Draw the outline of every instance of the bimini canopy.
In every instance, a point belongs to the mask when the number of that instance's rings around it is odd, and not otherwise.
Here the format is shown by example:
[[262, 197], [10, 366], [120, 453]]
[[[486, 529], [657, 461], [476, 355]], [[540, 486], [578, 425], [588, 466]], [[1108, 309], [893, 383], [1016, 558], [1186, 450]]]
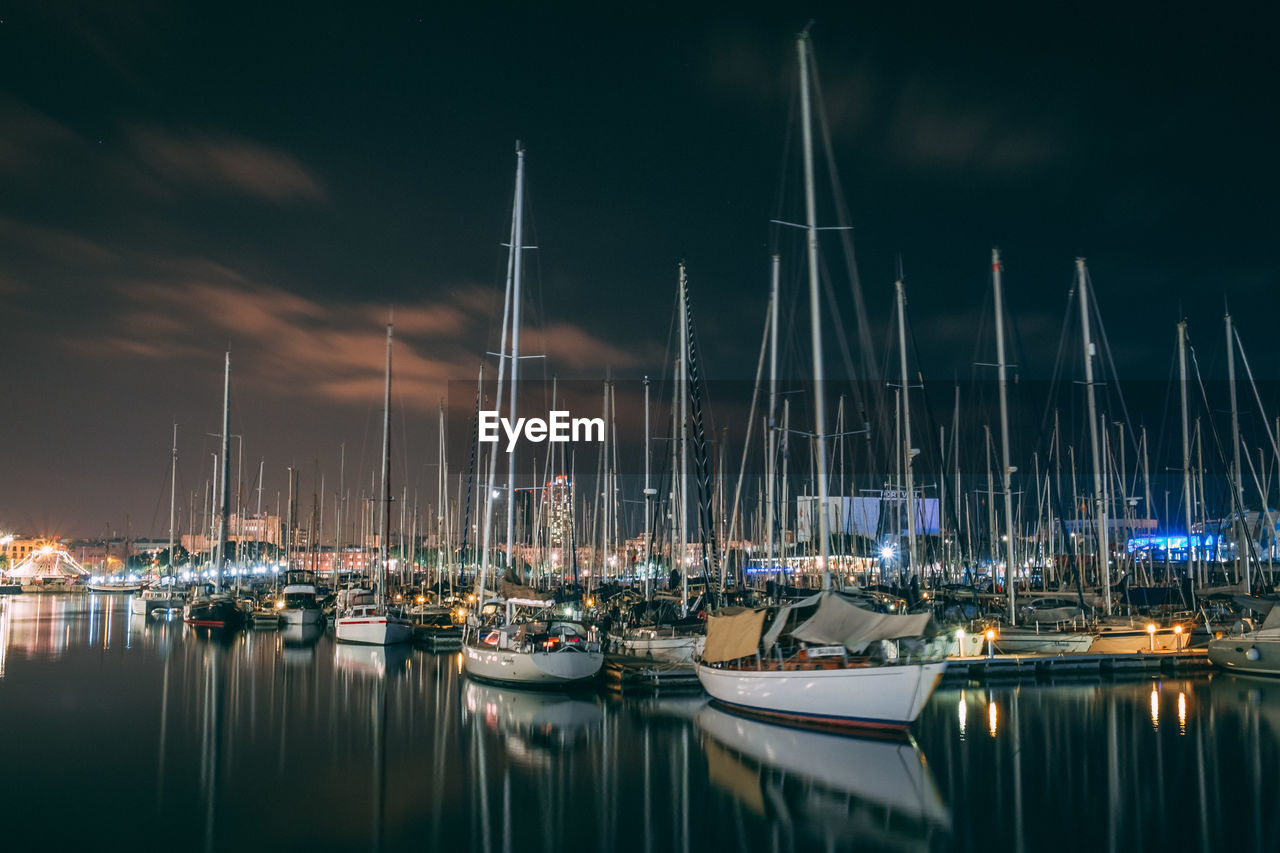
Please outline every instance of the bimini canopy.
[[702, 658], [704, 662], [722, 662], [755, 655], [758, 648], [763, 626], [765, 611], [739, 607], [731, 607], [715, 612], [708, 617], [706, 642]]
[[856, 606], [836, 594], [823, 595], [815, 614], [791, 632], [792, 636], [802, 641], [825, 645], [841, 644], [853, 649], [875, 641], [923, 636], [932, 620], [931, 614], [901, 615], [875, 613]]

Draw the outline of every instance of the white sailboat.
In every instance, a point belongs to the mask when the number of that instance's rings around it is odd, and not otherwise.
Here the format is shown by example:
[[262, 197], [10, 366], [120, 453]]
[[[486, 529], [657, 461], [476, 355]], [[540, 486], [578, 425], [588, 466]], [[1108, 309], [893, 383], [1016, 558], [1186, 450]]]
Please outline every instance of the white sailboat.
[[168, 574], [152, 586], [133, 596], [130, 600], [130, 610], [133, 615], [146, 616], [157, 610], [164, 611], [166, 615], [173, 610], [181, 610], [184, 605], [184, 596], [174, 587], [175, 507], [176, 492], [177, 436], [177, 423], [173, 427], [173, 439], [171, 453], [171, 490], [168, 556]]
[[[699, 681], [715, 701], [736, 710], [799, 725], [892, 731], [903, 731], [916, 719], [946, 670], [945, 644], [924, 639], [931, 619], [928, 614], [902, 616], [870, 612], [854, 605], [835, 592], [823, 592], [781, 610], [767, 633], [764, 629], [765, 610], [728, 611], [709, 617], [707, 645], [698, 668]], [[789, 615], [794, 608], [818, 606], [812, 617], [788, 631]]]
[[1244, 674], [1280, 676], [1280, 605], [1271, 609], [1258, 630], [1211, 640], [1208, 645], [1208, 657], [1211, 662], [1222, 669]]
[[390, 522], [388, 507], [390, 496], [390, 390], [393, 329], [390, 322], [387, 327], [386, 348], [386, 370], [384, 403], [382, 474], [383, 498], [381, 509], [381, 530], [376, 578], [372, 595], [351, 595], [347, 606], [335, 619], [335, 635], [339, 642], [372, 645], [388, 645], [409, 642], [412, 636], [411, 625], [398, 610], [389, 607], [386, 600], [387, 568]]
[[[477, 586], [477, 605], [462, 648], [465, 671], [472, 677], [525, 686], [559, 686], [595, 678], [604, 663], [603, 651], [593, 632], [578, 623], [553, 617], [553, 601], [516, 598], [485, 602], [484, 595], [489, 565], [492, 500], [486, 502], [482, 550], [481, 574]], [[518, 146], [506, 303], [510, 308], [511, 349], [507, 353], [507, 316], [503, 322], [502, 362], [511, 361], [510, 419], [515, 417], [517, 367], [519, 360], [520, 292], [522, 263], [524, 150]], [[514, 565], [514, 547], [510, 509], [513, 498], [514, 467], [510, 469], [508, 486], [508, 563]], [[502, 369], [500, 365], [498, 398], [501, 398]], [[495, 456], [490, 459], [491, 474]]]
[[[926, 643], [922, 637], [932, 621], [929, 615], [907, 616], [874, 613], [860, 608], [832, 591], [823, 379], [822, 325], [813, 170], [808, 31], [797, 38], [801, 98], [810, 315], [814, 389], [814, 433], [819, 547], [824, 591], [801, 604], [818, 608], [812, 617], [792, 629], [787, 625], [793, 606], [783, 607], [767, 634], [763, 634], [765, 611], [739, 610], [712, 616], [708, 621], [706, 646], [697, 670], [700, 681], [712, 698], [728, 707], [793, 723], [894, 730], [904, 730], [918, 715], [945, 671], [945, 643]], [[786, 649], [777, 641], [785, 635], [788, 641]]]

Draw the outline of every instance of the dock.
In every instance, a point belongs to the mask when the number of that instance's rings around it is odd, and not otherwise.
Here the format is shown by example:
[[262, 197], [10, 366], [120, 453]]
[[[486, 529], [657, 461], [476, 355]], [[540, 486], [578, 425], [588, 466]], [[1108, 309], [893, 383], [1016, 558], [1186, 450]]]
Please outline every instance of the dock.
[[1129, 675], [1172, 674], [1188, 674], [1212, 668], [1205, 649], [1189, 649], [1175, 652], [1171, 651], [1142, 652], [1122, 654], [999, 654], [992, 656], [957, 657], [949, 658], [943, 684], [996, 682], [1001, 681], [1047, 681], [1064, 678], [1083, 679], [1098, 679]]
[[604, 674], [606, 684], [612, 689], [624, 692], [631, 690], [663, 691], [686, 690], [702, 690], [694, 664], [683, 664], [625, 655], [608, 654], [605, 661]]

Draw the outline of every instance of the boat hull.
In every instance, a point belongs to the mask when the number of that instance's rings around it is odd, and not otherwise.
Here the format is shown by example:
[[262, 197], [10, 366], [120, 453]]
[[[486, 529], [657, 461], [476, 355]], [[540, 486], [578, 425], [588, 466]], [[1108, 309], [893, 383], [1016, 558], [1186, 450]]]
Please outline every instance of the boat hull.
[[184, 599], [177, 597], [164, 598], [154, 597], [148, 597], [144, 595], [134, 595], [130, 600], [130, 612], [134, 615], [146, 616], [156, 609], [168, 610], [176, 608], [181, 609], [184, 605]]
[[1019, 631], [1011, 629], [1005, 629], [998, 632], [994, 642], [995, 650], [1002, 654], [1056, 654], [1089, 652], [1094, 642], [1094, 634], [1088, 632], [1028, 631]]
[[412, 636], [411, 627], [405, 622], [384, 616], [359, 616], [351, 618], [344, 617], [335, 620], [335, 632], [337, 641], [345, 643], [372, 645], [391, 645], [409, 642]]
[[1160, 628], [1154, 634], [1150, 634], [1141, 628], [1110, 631], [1105, 630], [1095, 638], [1089, 649], [1091, 653], [1129, 654], [1152, 651], [1153, 641], [1155, 651], [1176, 651], [1185, 649], [1189, 643], [1189, 636], [1176, 634], [1171, 628]]
[[233, 600], [228, 599], [222, 600], [217, 599], [193, 602], [184, 606], [184, 622], [199, 627], [222, 628], [235, 628], [243, 625], [244, 615]]
[[743, 670], [725, 669], [699, 664], [697, 670], [702, 685], [713, 699], [730, 708], [794, 724], [876, 731], [903, 732], [917, 717], [940, 680], [946, 666], [945, 661], [923, 663], [819, 670]]
[[584, 682], [595, 678], [603, 667], [604, 657], [602, 651], [565, 650], [550, 652], [521, 652], [468, 643], [463, 646], [465, 670], [470, 676], [490, 681], [534, 687], [555, 687]]
[[1222, 669], [1243, 674], [1271, 676], [1280, 676], [1280, 638], [1259, 638], [1246, 636], [1228, 637], [1211, 640], [1208, 645], [1208, 658], [1216, 666]]
[[278, 613], [282, 624], [289, 625], [301, 625], [320, 624], [324, 622], [323, 610], [319, 606], [313, 607], [301, 607], [297, 608], [287, 607], [279, 609]]
[[615, 644], [624, 654], [639, 657], [651, 658], [658, 661], [687, 664], [692, 663], [700, 657], [705, 646], [706, 638], [705, 634], [695, 635], [664, 635], [642, 630], [614, 639]]

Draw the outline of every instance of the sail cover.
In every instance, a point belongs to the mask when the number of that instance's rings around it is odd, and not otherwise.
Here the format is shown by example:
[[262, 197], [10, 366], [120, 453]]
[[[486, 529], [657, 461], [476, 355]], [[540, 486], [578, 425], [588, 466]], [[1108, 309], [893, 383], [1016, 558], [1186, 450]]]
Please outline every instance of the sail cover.
[[754, 655], [757, 650], [763, 627], [765, 611], [738, 607], [719, 610], [708, 617], [707, 637], [702, 660], [709, 663], [726, 661]]
[[875, 613], [856, 606], [836, 595], [826, 595], [813, 616], [791, 632], [793, 637], [808, 642], [826, 645], [842, 644], [847, 647], [858, 647], [874, 641], [923, 636], [932, 618], [930, 614], [902, 615]]

